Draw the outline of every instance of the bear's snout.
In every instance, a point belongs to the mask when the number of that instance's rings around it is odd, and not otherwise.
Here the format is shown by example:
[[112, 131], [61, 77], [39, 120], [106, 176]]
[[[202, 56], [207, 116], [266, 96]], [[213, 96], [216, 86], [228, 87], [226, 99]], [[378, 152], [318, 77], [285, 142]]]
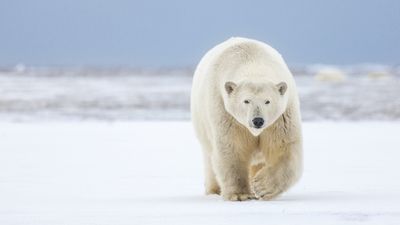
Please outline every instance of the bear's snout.
[[256, 128], [260, 128], [262, 127], [264, 123], [264, 119], [260, 117], [257, 117], [252, 120], [253, 124], [255, 127]]

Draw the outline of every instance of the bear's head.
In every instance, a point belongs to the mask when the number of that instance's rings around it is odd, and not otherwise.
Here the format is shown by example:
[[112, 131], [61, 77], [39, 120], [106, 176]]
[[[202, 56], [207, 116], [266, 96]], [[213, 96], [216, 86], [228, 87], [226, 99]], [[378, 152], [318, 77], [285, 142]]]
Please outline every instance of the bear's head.
[[286, 91], [287, 91], [287, 85], [284, 81], [276, 84], [268, 81], [260, 83], [244, 81], [236, 83], [229, 81], [225, 83], [224, 105], [227, 112], [234, 117], [237, 121], [243, 125], [255, 136], [257, 136], [261, 134], [263, 130], [272, 124], [283, 114], [286, 109], [288, 98]]

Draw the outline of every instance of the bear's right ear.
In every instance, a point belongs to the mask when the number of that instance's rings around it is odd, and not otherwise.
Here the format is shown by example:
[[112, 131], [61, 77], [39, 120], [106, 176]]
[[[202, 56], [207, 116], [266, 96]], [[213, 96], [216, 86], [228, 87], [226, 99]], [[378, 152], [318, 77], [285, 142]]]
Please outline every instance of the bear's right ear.
[[287, 89], [287, 84], [284, 82], [280, 82], [280, 83], [276, 85], [281, 95], [284, 95]]
[[225, 89], [228, 95], [232, 93], [237, 86], [234, 82], [229, 81], [225, 83]]

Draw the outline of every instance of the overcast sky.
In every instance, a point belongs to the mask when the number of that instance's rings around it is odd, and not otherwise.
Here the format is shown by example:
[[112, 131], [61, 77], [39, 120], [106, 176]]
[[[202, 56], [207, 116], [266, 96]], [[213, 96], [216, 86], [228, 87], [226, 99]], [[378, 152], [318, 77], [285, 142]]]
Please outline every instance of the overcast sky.
[[82, 66], [86, 65], [115, 66], [162, 67], [171, 66], [194, 66], [206, 51], [216, 44], [232, 36], [242, 36], [254, 38], [267, 42], [280, 51], [289, 64], [325, 63], [330, 64], [375, 63], [395, 64], [400, 62], [400, 0], [341, 0], [265, 1], [204, 0], [198, 1], [158, 0], [135, 1], [131, 0], [0, 0], [0, 66], [22, 63], [39, 66]]

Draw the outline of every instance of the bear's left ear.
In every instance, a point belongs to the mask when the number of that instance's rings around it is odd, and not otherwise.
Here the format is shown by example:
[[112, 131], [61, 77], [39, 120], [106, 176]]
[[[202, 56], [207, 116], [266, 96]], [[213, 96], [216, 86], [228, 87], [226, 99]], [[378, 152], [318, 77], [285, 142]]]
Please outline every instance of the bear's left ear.
[[280, 82], [280, 83], [276, 85], [278, 89], [278, 90], [282, 96], [283, 95], [284, 95], [287, 89], [287, 84], [284, 82]]
[[225, 83], [225, 89], [228, 95], [232, 93], [237, 86], [234, 82], [229, 81]]

